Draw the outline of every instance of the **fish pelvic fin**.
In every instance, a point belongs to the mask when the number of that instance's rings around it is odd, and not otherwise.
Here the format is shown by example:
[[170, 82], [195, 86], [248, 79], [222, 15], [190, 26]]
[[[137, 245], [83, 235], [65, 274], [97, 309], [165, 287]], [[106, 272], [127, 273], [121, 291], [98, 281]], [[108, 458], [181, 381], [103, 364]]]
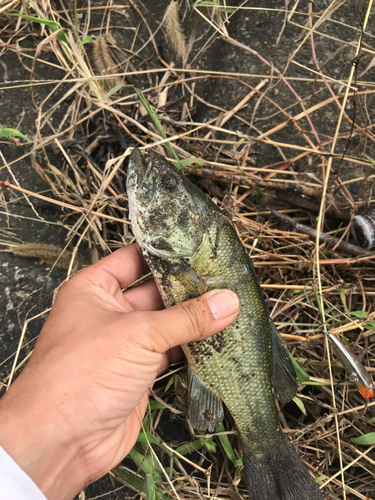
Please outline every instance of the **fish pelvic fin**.
[[323, 495], [316, 483], [288, 440], [285, 435], [281, 434], [279, 444], [273, 448], [271, 453], [266, 456], [257, 456], [250, 450], [243, 446], [243, 457], [244, 465], [250, 498], [252, 500], [324, 500]]
[[213, 394], [211, 390], [207, 388], [199, 377], [189, 366], [188, 370], [189, 386], [189, 418], [194, 429], [196, 429], [210, 432], [214, 432], [222, 425], [224, 417], [224, 410], [222, 400]]

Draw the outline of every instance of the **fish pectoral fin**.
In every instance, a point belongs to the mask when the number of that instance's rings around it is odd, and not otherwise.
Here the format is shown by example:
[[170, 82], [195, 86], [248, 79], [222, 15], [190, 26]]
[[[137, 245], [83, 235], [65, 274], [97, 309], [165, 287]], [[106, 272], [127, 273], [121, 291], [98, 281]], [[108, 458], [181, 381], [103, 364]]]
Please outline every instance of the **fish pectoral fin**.
[[298, 381], [291, 357], [285, 343], [276, 327], [270, 318], [270, 322], [272, 331], [272, 358], [273, 364], [272, 381], [275, 395], [283, 405], [295, 397], [298, 387]]
[[214, 432], [220, 427], [223, 422], [224, 416], [224, 412], [222, 400], [213, 394], [213, 392], [205, 386], [205, 385], [195, 372], [189, 367], [188, 371], [189, 385], [189, 418], [193, 427], [196, 429], [210, 432]]
[[175, 277], [183, 286], [189, 297], [196, 297], [203, 294], [208, 290], [207, 286], [200, 276], [188, 263], [181, 259], [178, 263], [178, 265], [176, 268], [176, 272]]

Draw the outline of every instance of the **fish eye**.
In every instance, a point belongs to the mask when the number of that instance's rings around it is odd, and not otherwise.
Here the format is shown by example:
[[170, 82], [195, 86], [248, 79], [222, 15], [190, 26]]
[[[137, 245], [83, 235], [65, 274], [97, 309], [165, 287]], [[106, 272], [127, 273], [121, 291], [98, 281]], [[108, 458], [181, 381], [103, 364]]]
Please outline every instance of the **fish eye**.
[[176, 176], [172, 174], [167, 174], [163, 176], [162, 182], [163, 184], [166, 188], [171, 190], [177, 187], [177, 181], [178, 183]]

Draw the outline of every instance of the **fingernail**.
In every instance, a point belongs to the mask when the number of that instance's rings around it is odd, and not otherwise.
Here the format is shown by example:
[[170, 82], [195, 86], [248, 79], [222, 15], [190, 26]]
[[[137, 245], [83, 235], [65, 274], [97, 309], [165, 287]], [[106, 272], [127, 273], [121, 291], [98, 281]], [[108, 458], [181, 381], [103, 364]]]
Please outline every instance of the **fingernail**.
[[211, 295], [207, 299], [207, 303], [212, 314], [215, 320], [219, 320], [227, 318], [231, 316], [237, 312], [240, 308], [240, 302], [238, 296], [233, 291], [229, 290], [215, 290], [211, 292]]

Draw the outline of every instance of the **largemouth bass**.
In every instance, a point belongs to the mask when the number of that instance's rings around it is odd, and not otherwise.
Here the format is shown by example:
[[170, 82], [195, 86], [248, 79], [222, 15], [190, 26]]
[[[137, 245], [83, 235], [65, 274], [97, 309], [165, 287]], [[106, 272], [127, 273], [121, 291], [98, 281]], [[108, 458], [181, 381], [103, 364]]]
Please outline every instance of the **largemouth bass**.
[[295, 396], [297, 388], [296, 375], [287, 348], [269, 317], [252, 262], [242, 245], [233, 227], [212, 200], [197, 188], [165, 158], [151, 151], [145, 157], [137, 148], [130, 155], [127, 183], [130, 218], [134, 234], [157, 283], [165, 304], [169, 307], [215, 288], [230, 288], [238, 294], [241, 302], [241, 312], [233, 324], [215, 336], [183, 346], [189, 365], [189, 418], [195, 428], [212, 431], [219, 426], [223, 418], [223, 402], [233, 417], [241, 438], [246, 476], [251, 500], [324, 500], [321, 492], [279, 426], [274, 394], [284, 403]]

